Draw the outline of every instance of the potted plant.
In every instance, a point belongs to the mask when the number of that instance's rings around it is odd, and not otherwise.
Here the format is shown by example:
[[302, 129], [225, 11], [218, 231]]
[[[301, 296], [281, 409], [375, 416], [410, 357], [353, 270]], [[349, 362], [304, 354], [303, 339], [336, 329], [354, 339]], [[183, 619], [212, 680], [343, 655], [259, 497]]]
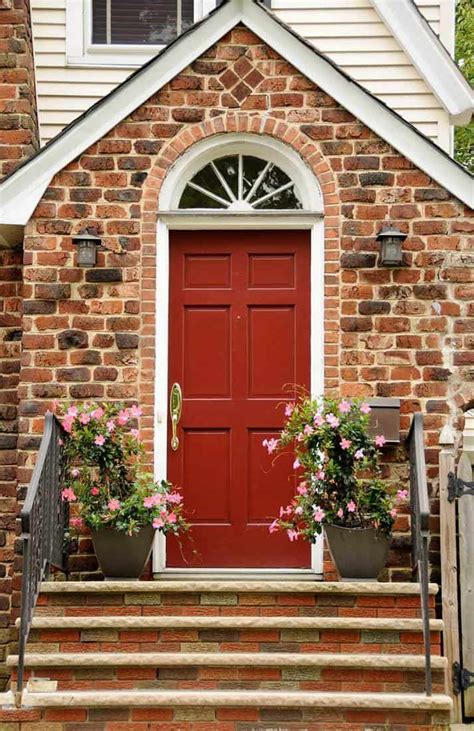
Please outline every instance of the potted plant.
[[264, 445], [270, 454], [279, 452], [289, 447], [294, 449], [296, 458], [293, 467], [301, 477], [294, 497], [288, 506], [280, 508], [280, 514], [270, 526], [270, 532], [285, 530], [290, 541], [304, 539], [312, 542], [324, 530], [333, 559], [341, 579], [352, 580], [358, 579], [375, 580], [385, 565], [390, 544], [392, 527], [397, 514], [396, 503], [407, 499], [407, 490], [399, 490], [395, 495], [380, 478], [379, 457], [386, 440], [382, 434], [371, 438], [369, 431], [370, 405], [359, 400], [337, 399], [323, 397], [315, 399], [302, 395], [296, 402], [287, 403], [285, 413], [287, 419], [279, 439], [264, 440]]
[[126, 409], [122, 404], [107, 403], [79, 405], [67, 405], [60, 410], [63, 426], [67, 434], [64, 444], [64, 480], [61, 498], [72, 506], [71, 527], [77, 531], [89, 528], [100, 567], [106, 578], [139, 578], [150, 555], [155, 530], [177, 534], [188, 528], [183, 516], [182, 495], [167, 481], [157, 482], [142, 466], [144, 450], [135, 425], [142, 412], [136, 405]]

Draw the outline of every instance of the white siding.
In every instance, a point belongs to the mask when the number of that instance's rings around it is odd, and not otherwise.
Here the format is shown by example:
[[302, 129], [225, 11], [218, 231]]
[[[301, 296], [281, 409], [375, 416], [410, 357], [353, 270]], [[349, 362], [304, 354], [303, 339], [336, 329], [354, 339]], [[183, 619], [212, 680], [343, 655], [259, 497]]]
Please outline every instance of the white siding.
[[[359, 82], [443, 147], [449, 149], [450, 132], [448, 116], [367, 0], [310, 0], [272, 0], [272, 7], [278, 16], [327, 55]], [[66, 125], [110, 91], [131, 73], [133, 67], [85, 67], [68, 65], [66, 57], [66, 0], [32, 0], [32, 15], [41, 139], [44, 143], [53, 137]], [[439, 32], [440, 18], [450, 7], [453, 0], [415, 0], [435, 32]], [[446, 44], [450, 44], [448, 32]]]

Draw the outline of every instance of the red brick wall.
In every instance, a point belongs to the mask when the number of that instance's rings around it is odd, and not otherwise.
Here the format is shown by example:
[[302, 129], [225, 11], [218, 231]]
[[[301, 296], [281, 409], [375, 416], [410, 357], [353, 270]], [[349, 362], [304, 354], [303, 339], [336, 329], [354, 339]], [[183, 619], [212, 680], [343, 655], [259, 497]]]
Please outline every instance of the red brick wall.
[[[237, 130], [276, 137], [295, 149], [317, 177], [324, 192], [326, 223], [325, 258], [325, 376], [327, 389], [348, 395], [399, 396], [402, 401], [402, 429], [405, 434], [414, 410], [426, 412], [427, 455], [435, 510], [437, 443], [440, 428], [447, 420], [456, 421], [460, 405], [472, 394], [472, 353], [474, 321], [472, 253], [472, 213], [426, 175], [420, 171], [246, 29], [236, 29], [56, 176], [28, 225], [24, 250], [24, 327], [21, 381], [21, 482], [26, 482], [31, 474], [33, 437], [42, 431], [42, 415], [53, 399], [139, 399], [143, 406], [142, 432], [151, 454], [153, 431], [154, 350], [155, 338], [155, 249], [159, 188], [171, 164], [185, 149], [203, 137]], [[407, 233], [404, 267], [390, 269], [378, 267], [376, 235], [387, 218]], [[71, 236], [84, 231], [100, 235], [106, 248], [96, 269], [77, 269]], [[391, 578], [406, 578], [409, 574], [408, 518], [400, 516], [390, 563]], [[398, 484], [406, 482], [408, 470], [403, 447], [387, 452], [385, 474]], [[433, 540], [434, 562], [438, 548]]]
[[36, 103], [34, 65], [29, 0], [0, 0], [0, 177], [11, 171], [24, 159], [29, 157], [39, 147], [39, 140]]

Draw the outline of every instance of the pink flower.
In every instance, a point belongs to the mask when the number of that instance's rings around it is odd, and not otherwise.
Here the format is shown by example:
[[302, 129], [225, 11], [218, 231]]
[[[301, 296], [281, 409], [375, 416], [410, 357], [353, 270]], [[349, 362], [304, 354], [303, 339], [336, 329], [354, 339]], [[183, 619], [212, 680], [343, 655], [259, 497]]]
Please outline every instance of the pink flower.
[[352, 441], [348, 439], [344, 438], [342, 438], [340, 442], [341, 449], [345, 450], [349, 449], [352, 443]]
[[314, 428], [311, 425], [307, 424], [305, 426], [303, 431], [306, 436], [310, 436], [314, 432]]
[[363, 414], [367, 414], [371, 412], [371, 408], [369, 404], [365, 402], [361, 404], [360, 409], [360, 410]]
[[301, 466], [301, 464], [298, 458], [296, 458], [293, 464], [293, 469], [296, 470], [300, 468]]
[[340, 425], [340, 421], [339, 420], [334, 414], [331, 413], [326, 416], [326, 421], [332, 428], [336, 428]]
[[118, 424], [121, 426], [125, 425], [128, 421], [129, 417], [129, 413], [126, 409], [125, 410], [121, 410], [118, 415], [117, 420]]
[[112, 433], [116, 428], [115, 422], [113, 420], [109, 420], [108, 422], [107, 420], [106, 426], [109, 433]]
[[82, 425], [85, 425], [89, 423], [91, 419], [90, 415], [88, 413], [85, 412], [81, 414], [80, 413], [79, 420]]
[[397, 493], [397, 498], [399, 501], [403, 501], [407, 499], [408, 495], [408, 490], [404, 489], [402, 490], [398, 490]]
[[90, 491], [91, 495], [96, 496], [99, 494], [100, 490], [96, 487], [92, 487]]
[[94, 443], [95, 444], [98, 446], [102, 446], [105, 442], [106, 441], [104, 436], [100, 434], [95, 438]]
[[157, 505], [161, 504], [161, 495], [157, 493], [151, 496], [145, 497], [143, 503], [145, 508], [152, 508]]
[[307, 489], [306, 482], [301, 482], [297, 487], [297, 492], [299, 495], [303, 495], [307, 494], [308, 490]]
[[347, 505], [347, 508], [348, 512], [353, 513], [356, 511], [356, 505], [352, 499]]
[[397, 517], [397, 512], [398, 512], [396, 508], [393, 508], [390, 512], [391, 517], [394, 519]]
[[67, 433], [71, 433], [73, 424], [73, 417], [68, 417], [66, 416], [63, 420], [62, 425], [64, 429]]
[[175, 513], [174, 512], [170, 512], [167, 517], [168, 523], [173, 524], [175, 524], [177, 520], [177, 517]]
[[280, 518], [291, 515], [292, 510], [290, 506], [288, 506], [285, 508], [284, 509], [281, 505], [280, 510]]
[[138, 439], [139, 435], [139, 430], [137, 429], [131, 429], [131, 434], [134, 438]]
[[121, 505], [120, 501], [117, 499], [114, 498], [110, 499], [107, 505], [108, 509], [111, 511], [115, 511], [120, 509]]
[[80, 472], [79, 469], [75, 467], [71, 470], [71, 474], [74, 478], [75, 477], [79, 476]]
[[341, 401], [338, 407], [340, 413], [344, 414], [350, 412], [351, 408], [351, 404], [348, 401], [344, 400], [342, 401]]
[[274, 438], [270, 439], [264, 439], [262, 443], [263, 446], [267, 448], [268, 454], [271, 454], [277, 449], [278, 445], [278, 440]]
[[320, 480], [324, 480], [325, 478], [325, 472], [322, 470], [320, 470], [316, 472], [316, 479]]
[[133, 418], [140, 418], [142, 414], [142, 410], [139, 406], [135, 405], [133, 405], [129, 410], [130, 416]]
[[315, 522], [320, 523], [322, 522], [325, 516], [325, 511], [319, 506], [315, 508], [313, 515]]
[[291, 542], [292, 542], [298, 539], [299, 535], [299, 532], [295, 530], [289, 529], [288, 528], [287, 533], [288, 537], [290, 541]]
[[375, 443], [377, 447], [382, 447], [384, 446], [386, 442], [386, 438], [382, 435], [376, 435], [375, 439]]
[[77, 517], [70, 518], [70, 525], [74, 528], [79, 529], [83, 527], [83, 521], [81, 518]]
[[364, 453], [363, 449], [358, 449], [355, 453], [354, 457], [355, 457], [356, 460], [360, 460], [364, 458]]
[[294, 511], [295, 514], [297, 515], [301, 515], [303, 512], [303, 508], [301, 506], [297, 506]]
[[97, 420], [103, 417], [105, 412], [104, 411], [101, 407], [98, 407], [98, 408], [92, 411], [91, 414], [92, 419]]
[[285, 416], [290, 418], [296, 406], [294, 402], [288, 402], [285, 407]]
[[324, 424], [324, 419], [321, 413], [317, 412], [314, 417], [313, 421], [314, 425], [319, 427], [320, 426]]
[[153, 528], [157, 529], [161, 529], [163, 528], [165, 524], [163, 519], [159, 517], [153, 520]]
[[274, 533], [279, 531], [279, 523], [278, 519], [275, 519], [270, 525], [268, 529], [270, 533]]
[[180, 504], [183, 500], [183, 498], [181, 494], [177, 492], [176, 492], [169, 494], [166, 498], [169, 503], [176, 504]]
[[62, 500], [62, 501], [73, 502], [77, 501], [77, 497], [75, 494], [73, 489], [71, 488], [64, 488], [61, 494]]
[[340, 508], [339, 508], [337, 512], [337, 516], [342, 519], [344, 515], [344, 511], [342, 507]]
[[77, 416], [78, 412], [78, 410], [76, 406], [72, 406], [68, 408], [67, 413], [67, 417], [71, 417], [73, 419]]

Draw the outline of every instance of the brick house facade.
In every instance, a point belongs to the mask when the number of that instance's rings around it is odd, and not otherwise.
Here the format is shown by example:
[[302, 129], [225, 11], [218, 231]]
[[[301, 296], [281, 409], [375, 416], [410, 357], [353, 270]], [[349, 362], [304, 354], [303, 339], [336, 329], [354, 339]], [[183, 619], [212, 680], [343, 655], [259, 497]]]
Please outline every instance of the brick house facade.
[[[460, 434], [463, 411], [474, 404], [474, 271], [472, 250], [474, 223], [472, 210], [314, 83], [253, 32], [240, 23], [166, 84], [153, 92], [148, 99], [53, 176], [25, 228], [22, 252], [2, 252], [1, 279], [3, 341], [0, 346], [2, 434], [0, 438], [1, 532], [0, 614], [5, 642], [18, 611], [20, 562], [15, 517], [30, 479], [43, 428], [43, 416], [56, 400], [122, 400], [142, 404], [141, 434], [153, 464], [155, 383], [167, 375], [155, 371], [155, 344], [160, 337], [156, 314], [156, 242], [160, 188], [173, 164], [197, 142], [233, 132], [276, 139], [293, 150], [318, 181], [324, 197], [324, 380], [326, 392], [348, 396], [400, 398], [402, 435], [406, 435], [414, 412], [424, 412], [427, 466], [433, 511], [431, 553], [434, 580], [439, 578], [438, 502], [438, 457], [440, 429], [448, 423]], [[411, 580], [409, 515], [399, 514], [385, 579], [397, 581]], [[406, 234], [402, 267], [381, 267], [377, 234], [388, 220]], [[73, 237], [83, 232], [101, 237], [102, 246], [95, 269], [78, 268]], [[98, 566], [88, 537], [83, 537], [71, 559], [72, 578], [94, 579]], [[385, 450], [384, 477], [394, 483], [408, 485], [408, 463], [404, 444]], [[15, 151], [14, 143], [34, 146], [34, 138], [18, 131], [1, 138]], [[330, 561], [325, 562], [325, 580], [335, 578]], [[3, 80], [21, 80], [12, 66]], [[15, 13], [22, 13], [23, 4], [15, 2]], [[14, 435], [18, 407], [18, 443]]]

